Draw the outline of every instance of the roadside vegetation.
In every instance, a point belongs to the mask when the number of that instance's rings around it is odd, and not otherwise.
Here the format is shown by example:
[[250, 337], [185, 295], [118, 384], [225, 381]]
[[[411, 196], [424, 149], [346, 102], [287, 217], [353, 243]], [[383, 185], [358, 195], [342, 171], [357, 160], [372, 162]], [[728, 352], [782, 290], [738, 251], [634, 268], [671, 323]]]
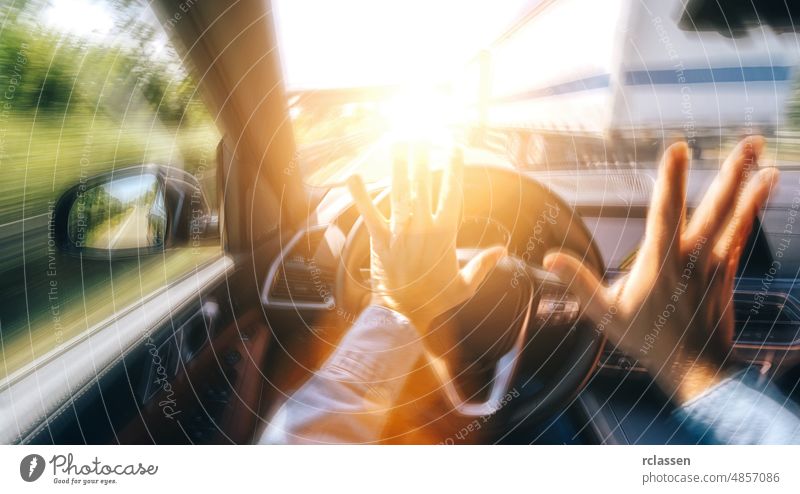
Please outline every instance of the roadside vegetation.
[[53, 206], [65, 190], [93, 176], [129, 166], [148, 163], [172, 165], [204, 177], [203, 185], [211, 203], [215, 204], [215, 150], [220, 137], [210, 116], [201, 102], [197, 86], [142, 0], [110, 0], [114, 26], [104, 35], [82, 35], [60, 30], [47, 23], [50, 0], [0, 0], [0, 276], [3, 299], [0, 303], [0, 380], [40, 356], [70, 342], [113, 314], [131, 307], [220, 255], [219, 247], [172, 249], [162, 254], [124, 260], [89, 260], [61, 253], [55, 246], [49, 221]]
[[[43, 23], [41, 14], [49, 8], [48, 0], [6, 1], [0, 12], [0, 225], [46, 212], [48, 201], [55, 200], [62, 191], [80, 180], [105, 171], [148, 162], [174, 165], [192, 172], [202, 166], [206, 168], [204, 176], [213, 177], [214, 150], [219, 138], [212, 119], [201, 102], [195, 83], [157, 25], [142, 16], [144, 4], [128, 0], [113, 0], [115, 28], [112, 35], [99, 38], [83, 37], [59, 31]], [[207, 183], [206, 191], [212, 195], [216, 190]]]

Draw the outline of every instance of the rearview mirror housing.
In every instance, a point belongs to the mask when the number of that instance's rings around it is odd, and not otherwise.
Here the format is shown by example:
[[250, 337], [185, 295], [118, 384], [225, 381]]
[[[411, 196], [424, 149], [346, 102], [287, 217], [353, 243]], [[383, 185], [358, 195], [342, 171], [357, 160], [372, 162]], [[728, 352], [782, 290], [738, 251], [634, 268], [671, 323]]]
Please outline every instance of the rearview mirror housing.
[[135, 257], [162, 252], [168, 248], [206, 245], [219, 239], [218, 219], [209, 206], [199, 181], [192, 174], [176, 168], [150, 164], [116, 170], [85, 180], [71, 188], [60, 197], [54, 212], [54, 233], [60, 250], [65, 253], [99, 259]]

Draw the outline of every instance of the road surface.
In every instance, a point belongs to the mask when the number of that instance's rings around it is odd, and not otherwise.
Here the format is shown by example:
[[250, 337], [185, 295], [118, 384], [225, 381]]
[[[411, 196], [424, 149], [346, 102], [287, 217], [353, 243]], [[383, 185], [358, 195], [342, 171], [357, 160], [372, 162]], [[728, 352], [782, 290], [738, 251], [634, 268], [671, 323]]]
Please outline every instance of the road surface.
[[149, 247], [148, 232], [148, 217], [146, 208], [136, 204], [135, 206], [123, 214], [125, 216], [114, 226], [107, 224], [100, 226], [93, 239], [89, 243], [89, 247], [95, 248], [112, 250], [117, 249], [142, 248]]

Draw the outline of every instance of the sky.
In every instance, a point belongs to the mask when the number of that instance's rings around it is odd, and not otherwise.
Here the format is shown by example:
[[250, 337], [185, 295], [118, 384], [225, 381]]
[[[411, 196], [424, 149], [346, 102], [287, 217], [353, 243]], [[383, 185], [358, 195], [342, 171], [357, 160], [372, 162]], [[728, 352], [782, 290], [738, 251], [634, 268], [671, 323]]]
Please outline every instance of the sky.
[[424, 83], [444, 79], [477, 53], [478, 49], [492, 41], [525, 9], [539, 2], [534, 0], [280, 0], [273, 0], [273, 4], [287, 85], [293, 88], [341, 87], [403, 83]]
[[[483, 46], [490, 42], [523, 11], [541, 0], [273, 0], [280, 48], [287, 86], [294, 88], [346, 87], [389, 84], [438, 82], [460, 67]], [[54, 0], [45, 15], [45, 22], [61, 31], [99, 40], [113, 34], [113, 13], [102, 0]]]
[[44, 21], [48, 24], [59, 30], [84, 37], [95, 38], [101, 38], [109, 34], [115, 24], [111, 13], [104, 3], [90, 0], [53, 0], [51, 7], [44, 13]]

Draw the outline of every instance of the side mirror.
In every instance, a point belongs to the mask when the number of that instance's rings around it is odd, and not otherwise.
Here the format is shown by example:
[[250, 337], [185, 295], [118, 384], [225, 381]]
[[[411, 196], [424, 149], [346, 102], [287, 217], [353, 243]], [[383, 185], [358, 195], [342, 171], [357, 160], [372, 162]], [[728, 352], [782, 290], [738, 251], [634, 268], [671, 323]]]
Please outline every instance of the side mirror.
[[114, 171], [83, 181], [63, 194], [55, 209], [54, 228], [59, 247], [64, 252], [91, 258], [132, 257], [161, 252], [168, 248], [205, 245], [218, 240], [218, 220], [209, 208], [200, 184], [194, 176], [180, 169], [156, 165], [141, 165]]

